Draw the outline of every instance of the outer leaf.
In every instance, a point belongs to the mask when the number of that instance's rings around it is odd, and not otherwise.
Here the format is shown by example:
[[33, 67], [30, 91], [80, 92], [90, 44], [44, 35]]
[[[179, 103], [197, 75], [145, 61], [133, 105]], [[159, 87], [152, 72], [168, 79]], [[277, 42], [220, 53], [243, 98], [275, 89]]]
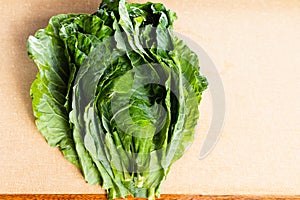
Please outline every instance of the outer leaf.
[[58, 36], [58, 29], [59, 23], [67, 17], [66, 15], [60, 15], [51, 19], [48, 26], [45, 30], [40, 30], [36, 33], [35, 37], [31, 36], [28, 41], [27, 46], [29, 55], [35, 62], [39, 70], [36, 80], [32, 84], [30, 93], [33, 100], [32, 104], [38, 130], [41, 132], [51, 146], [59, 146], [67, 160], [79, 167], [78, 157], [74, 147], [74, 144], [68, 119], [68, 112], [64, 106], [66, 101], [65, 97], [67, 92], [69, 68], [68, 60], [63, 43]]

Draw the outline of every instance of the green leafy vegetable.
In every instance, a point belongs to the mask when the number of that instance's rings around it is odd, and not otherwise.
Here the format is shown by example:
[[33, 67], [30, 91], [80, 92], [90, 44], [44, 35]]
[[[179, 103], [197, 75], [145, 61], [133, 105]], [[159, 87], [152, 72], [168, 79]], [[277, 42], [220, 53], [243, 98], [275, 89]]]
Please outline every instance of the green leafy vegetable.
[[99, 184], [108, 191], [108, 198], [113, 199], [130, 195], [152, 199], [160, 195], [160, 186], [168, 173], [172, 164], [182, 156], [186, 148], [192, 143], [194, 136], [194, 129], [199, 115], [198, 110], [202, 92], [207, 88], [207, 80], [200, 75], [198, 58], [172, 31], [172, 25], [176, 18], [176, 14], [168, 10], [162, 4], [149, 2], [144, 4], [128, 3], [123, 0], [104, 0], [95, 14], [63, 14], [52, 17], [47, 27], [38, 31], [35, 35], [28, 38], [27, 48], [29, 57], [34, 60], [39, 70], [36, 78], [31, 87], [32, 104], [37, 127], [51, 146], [58, 146], [68, 160], [81, 169], [86, 181], [91, 184]]

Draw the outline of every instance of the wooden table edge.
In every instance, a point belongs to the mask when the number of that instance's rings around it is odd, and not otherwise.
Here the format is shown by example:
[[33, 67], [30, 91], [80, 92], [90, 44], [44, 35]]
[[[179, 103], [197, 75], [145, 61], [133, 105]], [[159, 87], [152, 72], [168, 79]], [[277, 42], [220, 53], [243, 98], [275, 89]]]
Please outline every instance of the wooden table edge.
[[[300, 199], [300, 195], [195, 195], [175, 194], [162, 194], [160, 198], [157, 198], [157, 200], [214, 200], [212, 199], [221, 200], [237, 199], [240, 200], [258, 200], [262, 199], [266, 200], [268, 199], [272, 200], [291, 199]], [[105, 194], [0, 194], [0, 200], [9, 199], [21, 200], [25, 199], [32, 200], [37, 200], [41, 199], [45, 200], [49, 199], [50, 200], [103, 200], [107, 199]], [[140, 198], [136, 198], [134, 200], [143, 200]], [[127, 200], [133, 200], [134, 198], [129, 198]]]

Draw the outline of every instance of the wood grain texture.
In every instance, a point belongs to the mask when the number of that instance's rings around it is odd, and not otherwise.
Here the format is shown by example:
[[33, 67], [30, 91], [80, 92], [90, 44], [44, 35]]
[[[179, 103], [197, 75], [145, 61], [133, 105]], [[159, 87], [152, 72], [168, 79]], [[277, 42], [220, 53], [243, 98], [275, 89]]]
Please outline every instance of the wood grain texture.
[[[297, 195], [293, 196], [287, 196], [283, 195], [281, 196], [278, 195], [274, 196], [270, 195], [266, 196], [241, 195], [193, 195], [173, 194], [165, 194], [156, 200], [215, 200], [213, 199], [220, 200], [228, 200], [232, 199], [245, 200], [273, 200], [290, 199], [294, 200], [296, 199], [300, 199], [300, 196]], [[54, 200], [91, 200], [89, 199], [98, 200], [103, 200], [107, 199], [105, 194], [21, 194], [15, 195], [7, 194], [9, 195], [1, 194], [0, 195], [0, 199], [10, 199], [21, 200], [25, 199], [32, 200], [40, 199], [47, 200], [45, 199]], [[137, 200], [143, 200], [140, 198], [136, 198], [134, 199]], [[134, 198], [128, 198], [128, 200], [133, 200]]]
[[[213, 200], [211, 199], [224, 200], [234, 199], [243, 200], [259, 200], [270, 199], [275, 200], [288, 199], [300, 199], [300, 196], [297, 195], [293, 196], [284, 196], [286, 195], [278, 196], [279, 195], [273, 196], [264, 196], [242, 195], [194, 195], [172, 194], [164, 194], [160, 196], [162, 197], [157, 199], [158, 200]], [[27, 199], [31, 200], [40, 199], [61, 200], [68, 199], [88, 200], [92, 199], [94, 200], [103, 199], [107, 199], [105, 194], [20, 194], [16, 195], [8, 194], [0, 194], [0, 199], [11, 199], [20, 200]], [[134, 200], [132, 199], [138, 200], [143, 198], [128, 198], [128, 200]]]

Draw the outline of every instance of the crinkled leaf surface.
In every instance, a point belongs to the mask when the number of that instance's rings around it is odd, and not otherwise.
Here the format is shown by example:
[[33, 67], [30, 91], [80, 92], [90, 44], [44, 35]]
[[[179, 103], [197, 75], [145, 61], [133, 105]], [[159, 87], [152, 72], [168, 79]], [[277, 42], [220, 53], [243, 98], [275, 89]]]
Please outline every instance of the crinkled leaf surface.
[[30, 91], [37, 128], [42, 134], [51, 146], [59, 146], [66, 159], [80, 168], [87, 182], [91, 184], [99, 184], [108, 191], [108, 197], [112, 199], [132, 195], [136, 197], [145, 197], [153, 199], [160, 194], [160, 186], [169, 171], [172, 164], [181, 157], [194, 138], [194, 129], [199, 115], [198, 110], [202, 92], [207, 88], [207, 80], [200, 75], [198, 58], [172, 31], [172, 25], [177, 17], [174, 13], [166, 9], [162, 4], [149, 2], [144, 4], [128, 3], [123, 0], [104, 0], [97, 11], [93, 14], [64, 14], [55, 16], [51, 18], [47, 27], [38, 31], [35, 35], [28, 38], [27, 48], [29, 57], [35, 61], [39, 71]]

